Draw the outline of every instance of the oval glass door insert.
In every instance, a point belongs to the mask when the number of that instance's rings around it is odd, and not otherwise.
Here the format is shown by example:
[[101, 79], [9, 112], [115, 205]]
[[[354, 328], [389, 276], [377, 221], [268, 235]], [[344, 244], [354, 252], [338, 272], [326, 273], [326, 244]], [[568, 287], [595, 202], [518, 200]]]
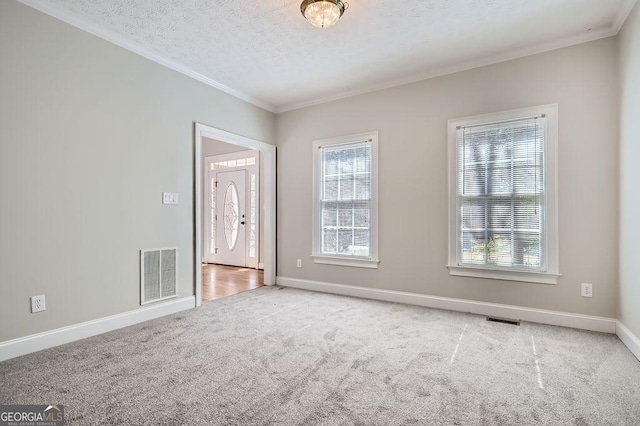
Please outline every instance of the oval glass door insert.
[[224, 203], [224, 216], [225, 238], [230, 251], [233, 249], [237, 241], [238, 236], [239, 218], [239, 212], [238, 193], [235, 183], [230, 183], [225, 192]]

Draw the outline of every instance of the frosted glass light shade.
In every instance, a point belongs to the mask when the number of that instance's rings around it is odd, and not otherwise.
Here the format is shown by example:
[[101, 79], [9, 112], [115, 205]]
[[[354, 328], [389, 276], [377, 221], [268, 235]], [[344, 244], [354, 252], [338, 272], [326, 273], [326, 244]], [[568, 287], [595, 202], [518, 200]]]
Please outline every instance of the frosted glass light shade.
[[348, 4], [338, 0], [304, 0], [301, 5], [301, 11], [304, 17], [313, 25], [320, 28], [326, 28], [335, 25], [342, 15], [348, 6]]

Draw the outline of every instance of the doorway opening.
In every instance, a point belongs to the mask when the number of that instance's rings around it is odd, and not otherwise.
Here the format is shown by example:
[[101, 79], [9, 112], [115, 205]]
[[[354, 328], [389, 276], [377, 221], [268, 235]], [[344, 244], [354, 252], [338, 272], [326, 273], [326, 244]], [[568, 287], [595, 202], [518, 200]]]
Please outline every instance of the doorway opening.
[[196, 307], [205, 301], [275, 283], [275, 146], [197, 123], [195, 127], [195, 235], [195, 281]]
[[[204, 207], [203, 263], [220, 264], [239, 267], [264, 268], [260, 261], [262, 251], [260, 245], [262, 231], [260, 209], [261, 189], [259, 150], [242, 150], [234, 153], [204, 156]], [[205, 154], [217, 151], [224, 147], [221, 143], [206, 138], [203, 146]], [[234, 145], [223, 144], [234, 149]]]

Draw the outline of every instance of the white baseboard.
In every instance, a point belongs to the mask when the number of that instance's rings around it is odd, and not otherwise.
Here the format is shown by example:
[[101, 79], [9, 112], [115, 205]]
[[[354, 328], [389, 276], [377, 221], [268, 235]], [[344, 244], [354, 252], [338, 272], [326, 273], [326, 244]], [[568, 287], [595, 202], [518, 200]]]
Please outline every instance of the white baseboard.
[[472, 313], [477, 314], [566, 327], [616, 334], [616, 319], [530, 308], [474, 301], [470, 300], [449, 298], [389, 290], [376, 289], [306, 280], [281, 277], [277, 277], [275, 281], [278, 285], [303, 289], [378, 300], [408, 304], [440, 309]]
[[616, 334], [620, 339], [636, 357], [640, 361], [640, 339], [635, 335], [623, 324], [620, 321], [616, 321]]
[[265, 264], [263, 263], [259, 263], [258, 265], [258, 269], [263, 270], [264, 270], [265, 266]]
[[68, 343], [153, 319], [168, 315], [195, 307], [195, 296], [191, 296], [183, 298], [146, 306], [135, 310], [48, 331], [7, 341], [0, 342], [0, 361]]

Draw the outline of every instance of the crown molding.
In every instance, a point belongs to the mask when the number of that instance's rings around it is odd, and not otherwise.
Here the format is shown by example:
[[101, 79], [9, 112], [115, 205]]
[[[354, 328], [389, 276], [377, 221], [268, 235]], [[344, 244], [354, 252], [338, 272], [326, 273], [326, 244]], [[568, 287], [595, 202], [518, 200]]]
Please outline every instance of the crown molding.
[[227, 86], [178, 63], [140, 46], [111, 31], [100, 27], [83, 18], [58, 8], [46, 0], [16, 0], [19, 2], [130, 51], [244, 101], [276, 114], [304, 108], [359, 95], [413, 83], [420, 81], [443, 76], [558, 49], [617, 35], [638, 0], [623, 0], [623, 4], [611, 24], [607, 26], [591, 30], [582, 34], [532, 46], [512, 50], [478, 60], [466, 61], [453, 65], [434, 69], [402, 78], [371, 85], [361, 89], [343, 92], [333, 95], [316, 98], [308, 101], [293, 103], [278, 107], [262, 101], [250, 95]]
[[236, 90], [197, 72], [172, 60], [167, 59], [160, 55], [135, 43], [130, 41], [114, 32], [101, 27], [93, 23], [88, 20], [56, 7], [46, 0], [16, 0], [21, 3], [57, 19], [132, 52], [182, 74], [249, 103], [271, 112], [275, 112], [275, 107], [243, 92]]
[[623, 0], [623, 3], [612, 23], [612, 28], [615, 30], [616, 36], [622, 28], [633, 8], [637, 2], [637, 0]]
[[609, 25], [577, 35], [533, 46], [512, 50], [478, 60], [466, 61], [451, 66], [447, 66], [412, 75], [404, 78], [372, 85], [365, 88], [346, 92], [313, 100], [288, 105], [276, 108], [276, 114], [308, 107], [332, 101], [391, 88], [434, 78], [495, 64], [511, 60], [551, 51], [617, 35], [620, 28]]

